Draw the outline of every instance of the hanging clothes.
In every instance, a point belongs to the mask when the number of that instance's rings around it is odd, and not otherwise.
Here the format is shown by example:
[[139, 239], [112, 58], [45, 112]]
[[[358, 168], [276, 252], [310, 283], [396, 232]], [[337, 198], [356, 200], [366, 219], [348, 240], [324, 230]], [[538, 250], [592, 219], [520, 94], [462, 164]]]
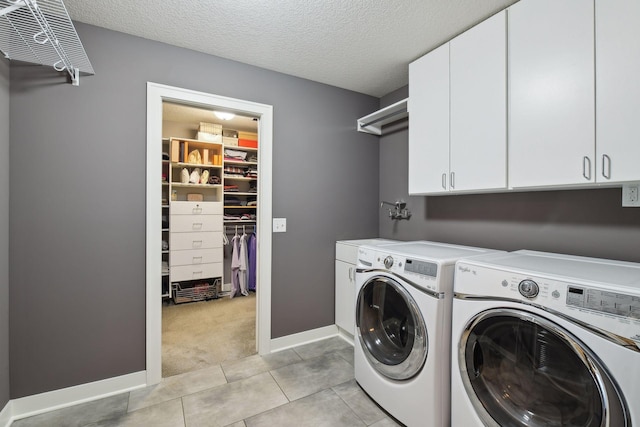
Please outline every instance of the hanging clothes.
[[245, 296], [249, 296], [248, 287], [248, 277], [247, 273], [248, 263], [247, 236], [244, 232], [240, 239], [240, 258], [239, 275], [239, 279], [240, 293]]
[[231, 272], [231, 285], [230, 298], [240, 295], [240, 236], [237, 234], [235, 234], [231, 241], [232, 249]]
[[248, 287], [250, 291], [256, 291], [256, 287], [257, 279], [256, 281], [257, 251], [257, 237], [255, 232], [249, 236], [248, 243]]

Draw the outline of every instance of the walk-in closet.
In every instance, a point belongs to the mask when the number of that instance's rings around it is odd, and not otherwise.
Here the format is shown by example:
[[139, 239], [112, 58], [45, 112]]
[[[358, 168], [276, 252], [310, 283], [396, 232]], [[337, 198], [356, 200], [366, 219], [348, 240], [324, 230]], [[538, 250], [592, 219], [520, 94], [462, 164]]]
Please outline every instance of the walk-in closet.
[[162, 108], [162, 145], [162, 249], [162, 280], [160, 284], [162, 298], [162, 376], [166, 377], [245, 357], [256, 353], [256, 294], [259, 290], [257, 278], [258, 200], [258, 119], [211, 106], [203, 107], [164, 101]]

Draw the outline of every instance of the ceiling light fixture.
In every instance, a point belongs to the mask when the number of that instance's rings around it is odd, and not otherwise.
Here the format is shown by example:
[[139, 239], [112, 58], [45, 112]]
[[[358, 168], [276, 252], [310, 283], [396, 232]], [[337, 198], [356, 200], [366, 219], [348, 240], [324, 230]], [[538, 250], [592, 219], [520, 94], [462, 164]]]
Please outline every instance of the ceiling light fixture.
[[221, 120], [230, 120], [234, 118], [236, 114], [228, 112], [214, 111], [215, 116]]

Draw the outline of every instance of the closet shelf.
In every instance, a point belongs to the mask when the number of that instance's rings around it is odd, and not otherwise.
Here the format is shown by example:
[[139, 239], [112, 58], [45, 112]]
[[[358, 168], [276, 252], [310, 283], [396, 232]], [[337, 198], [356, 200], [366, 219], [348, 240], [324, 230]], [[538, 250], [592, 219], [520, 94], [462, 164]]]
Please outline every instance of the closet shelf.
[[258, 178], [242, 177], [236, 177], [232, 176], [224, 175], [224, 179], [227, 180], [247, 181], [257, 181]]
[[182, 183], [172, 182], [171, 185], [173, 187], [195, 188], [220, 188], [223, 186], [220, 184], [202, 184]]
[[94, 71], [62, 0], [0, 0], [0, 20], [0, 49], [8, 59], [51, 66], [57, 71], [66, 71], [70, 75], [73, 86], [79, 86], [79, 72], [94, 75]]
[[226, 164], [232, 165], [251, 166], [256, 166], [259, 164], [256, 162], [245, 161], [241, 161], [231, 160], [225, 159], [224, 162]]
[[258, 207], [256, 206], [224, 206], [224, 209], [255, 209]]
[[175, 162], [171, 164], [174, 168], [181, 167], [194, 167], [210, 169], [213, 168], [222, 168], [222, 166], [220, 165], [216, 165], [206, 164], [208, 165], [202, 164], [189, 163], [179, 162]]
[[243, 196], [256, 196], [257, 198], [257, 192], [240, 192], [226, 191], [225, 190], [224, 195], [234, 196], [232, 195]]
[[407, 111], [408, 98], [406, 98], [389, 106], [361, 118], [357, 120], [357, 131], [377, 135], [382, 135], [382, 130], [383, 126], [400, 120], [408, 117], [408, 109]]

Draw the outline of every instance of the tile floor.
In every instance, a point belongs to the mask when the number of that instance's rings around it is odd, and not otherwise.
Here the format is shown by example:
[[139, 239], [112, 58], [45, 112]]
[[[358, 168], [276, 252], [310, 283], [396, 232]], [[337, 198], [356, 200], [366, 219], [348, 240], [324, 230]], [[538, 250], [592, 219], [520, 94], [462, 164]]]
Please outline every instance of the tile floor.
[[166, 378], [158, 385], [15, 421], [11, 427], [112, 427], [116, 426], [191, 427], [290, 427], [347, 427], [358, 426], [391, 427], [400, 425], [374, 403], [360, 388], [354, 380], [353, 363], [353, 347], [340, 337], [333, 338], [289, 349], [263, 357], [257, 355], [211, 367]]

